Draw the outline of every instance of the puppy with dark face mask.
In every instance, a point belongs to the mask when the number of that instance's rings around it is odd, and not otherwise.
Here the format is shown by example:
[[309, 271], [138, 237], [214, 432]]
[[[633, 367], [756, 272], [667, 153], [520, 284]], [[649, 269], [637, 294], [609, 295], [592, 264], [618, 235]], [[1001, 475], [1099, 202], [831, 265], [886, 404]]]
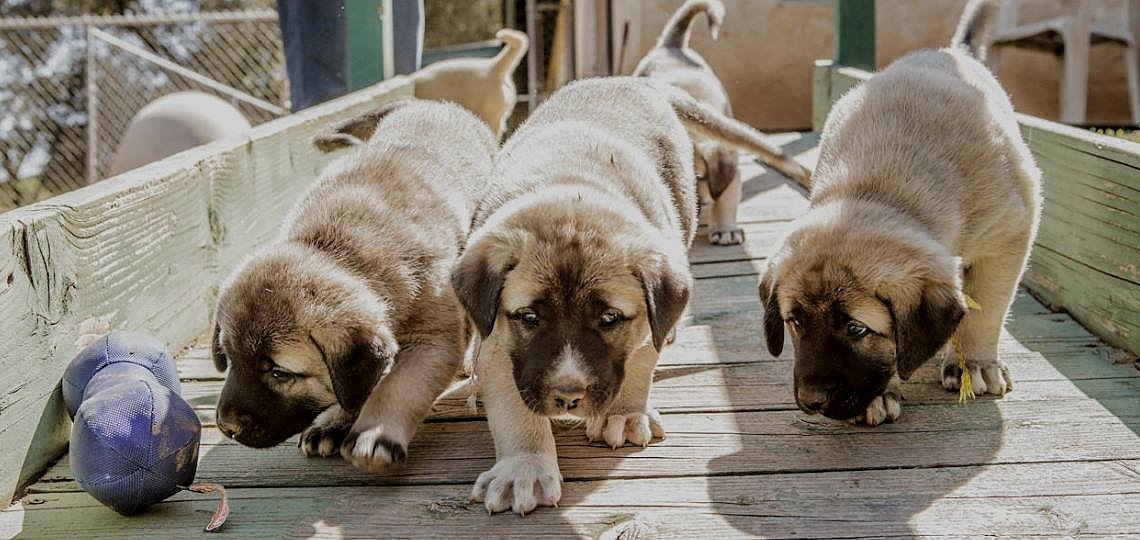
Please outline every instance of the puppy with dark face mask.
[[497, 142], [487, 126], [460, 106], [408, 99], [346, 123], [314, 141], [325, 150], [355, 145], [348, 155], [330, 164], [293, 210], [278, 241], [250, 257], [223, 285], [216, 314], [213, 355], [218, 370], [229, 369], [218, 405], [218, 426], [226, 435], [247, 446], [267, 448], [303, 431], [299, 445], [307, 456], [331, 456], [338, 453], [361, 469], [378, 469], [405, 461], [408, 442], [436, 399], [457, 374], [469, 341], [470, 327], [449, 283], [450, 270], [466, 239], [475, 203], [486, 181]]
[[801, 410], [874, 426], [899, 418], [901, 407], [896, 377], [904, 379], [943, 349], [942, 385], [957, 391], [961, 374], [955, 353], [961, 352], [975, 392], [1001, 395], [1012, 388], [1012, 380], [998, 356], [998, 339], [1036, 232], [1041, 203], [1040, 174], [1022, 138], [1007, 94], [979, 60], [997, 7], [996, 1], [971, 1], [949, 49], [910, 53], [839, 100], [831, 111], [821, 137], [819, 162], [813, 177], [810, 211], [797, 223], [759, 282], [767, 346], [773, 355], [781, 354], [786, 326], [795, 344], [795, 399]]
[[627, 442], [642, 446], [665, 435], [660, 416], [647, 403], [653, 372], [659, 353], [687, 305], [692, 284], [686, 253], [697, 229], [692, 143], [686, 128], [742, 146], [761, 144], [757, 132], [716, 112], [666, 84], [640, 78], [598, 78], [573, 83], [553, 94], [511, 137], [497, 157], [490, 188], [474, 214], [474, 231], [451, 276], [457, 294], [483, 338], [475, 365], [499, 461], [478, 478], [472, 495], [493, 512], [512, 509], [522, 515], [540, 505], [555, 505], [560, 497], [560, 477], [549, 418], [567, 416], [585, 420], [587, 437], [617, 448]]

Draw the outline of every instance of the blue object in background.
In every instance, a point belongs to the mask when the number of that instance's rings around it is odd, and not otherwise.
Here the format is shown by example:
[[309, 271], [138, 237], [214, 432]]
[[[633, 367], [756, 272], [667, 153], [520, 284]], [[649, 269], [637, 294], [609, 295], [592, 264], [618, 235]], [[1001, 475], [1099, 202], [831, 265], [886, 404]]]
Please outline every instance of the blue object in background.
[[62, 385], [65, 404], [74, 421], [69, 451], [70, 465], [80, 486], [98, 500], [123, 515], [134, 514], [176, 493], [194, 481], [202, 426], [192, 407], [179, 395], [180, 383], [171, 357], [163, 344], [143, 333], [115, 332], [101, 338], [78, 354], [65, 371]]

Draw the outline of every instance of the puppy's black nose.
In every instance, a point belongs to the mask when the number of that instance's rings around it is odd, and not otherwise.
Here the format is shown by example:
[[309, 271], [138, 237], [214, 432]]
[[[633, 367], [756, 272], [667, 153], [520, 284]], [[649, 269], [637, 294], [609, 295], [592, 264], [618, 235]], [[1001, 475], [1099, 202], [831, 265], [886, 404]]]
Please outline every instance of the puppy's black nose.
[[220, 431], [227, 437], [234, 440], [240, 433], [241, 429], [240, 425], [225, 419], [219, 418], [217, 424]]
[[827, 403], [828, 399], [827, 392], [809, 387], [801, 387], [796, 389], [796, 398], [797, 404], [802, 411], [812, 414], [819, 413]]
[[585, 390], [582, 388], [554, 388], [551, 393], [553, 397], [553, 401], [556, 408], [567, 411], [575, 409], [580, 405], [581, 401], [585, 396]]

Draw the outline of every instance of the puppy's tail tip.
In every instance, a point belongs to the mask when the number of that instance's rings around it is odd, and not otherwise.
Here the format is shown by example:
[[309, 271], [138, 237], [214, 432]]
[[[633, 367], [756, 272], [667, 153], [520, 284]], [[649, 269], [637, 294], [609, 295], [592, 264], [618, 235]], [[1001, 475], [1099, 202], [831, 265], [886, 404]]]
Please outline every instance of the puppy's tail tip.
[[961, 48], [980, 61], [984, 61], [990, 45], [997, 16], [1003, 0], [970, 0], [964, 10], [957, 29], [949, 44], [953, 48]]
[[503, 28], [496, 32], [495, 37], [504, 44], [502, 51], [497, 55], [494, 69], [500, 76], [505, 77], [514, 72], [529, 48], [529, 38], [525, 33], [507, 28]]
[[666, 24], [660, 36], [657, 47], [685, 48], [689, 46], [689, 40], [693, 20], [699, 13], [704, 13], [708, 19], [710, 35], [714, 41], [718, 38], [725, 16], [725, 8], [720, 0], [689, 0], [682, 7], [678, 9]]

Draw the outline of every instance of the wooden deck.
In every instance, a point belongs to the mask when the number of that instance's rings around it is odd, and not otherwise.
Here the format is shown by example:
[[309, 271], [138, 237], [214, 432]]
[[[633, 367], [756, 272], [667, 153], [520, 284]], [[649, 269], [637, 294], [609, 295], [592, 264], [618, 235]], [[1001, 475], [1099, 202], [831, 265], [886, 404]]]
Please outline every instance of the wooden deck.
[[[581, 536], [610, 538], [659, 537], [819, 537], [1105, 535], [1140, 537], [1140, 373], [1067, 316], [1050, 312], [1026, 294], [1019, 296], [1000, 348], [1016, 382], [1016, 389], [1003, 399], [981, 398], [964, 406], [937, 385], [930, 365], [905, 386], [904, 414], [898, 423], [867, 429], [802, 414], [792, 403], [790, 352], [773, 359], [762, 344], [756, 286], [758, 270], [793, 218], [807, 207], [802, 190], [778, 176], [748, 163], [742, 217], [749, 242], [743, 247], [710, 247], [700, 238], [691, 255], [697, 283], [689, 318], [658, 368], [652, 400], [665, 416], [668, 438], [647, 448], [611, 449], [586, 443], [581, 427], [558, 431], [560, 467], [565, 478], [561, 508], [543, 508], [524, 518], [509, 514], [488, 516], [481, 504], [466, 502], [473, 480], [493, 463], [493, 445], [484, 419], [467, 411], [461, 391], [446, 395], [412, 444], [407, 468], [387, 475], [363, 474], [338, 459], [304, 459], [296, 448], [296, 438], [273, 449], [253, 450], [224, 439], [213, 424], [214, 404], [223, 379], [214, 371], [204, 346], [188, 351], [179, 360], [186, 398], [199, 410], [205, 425], [198, 480], [222, 482], [230, 489], [232, 514], [222, 532], [237, 537]], [[122, 518], [77, 489], [64, 458], [0, 517], [0, 537], [182, 537], [198, 534], [217, 502], [209, 496], [181, 494], [138, 517]], [[810, 152], [811, 142], [787, 137], [789, 148]]]

